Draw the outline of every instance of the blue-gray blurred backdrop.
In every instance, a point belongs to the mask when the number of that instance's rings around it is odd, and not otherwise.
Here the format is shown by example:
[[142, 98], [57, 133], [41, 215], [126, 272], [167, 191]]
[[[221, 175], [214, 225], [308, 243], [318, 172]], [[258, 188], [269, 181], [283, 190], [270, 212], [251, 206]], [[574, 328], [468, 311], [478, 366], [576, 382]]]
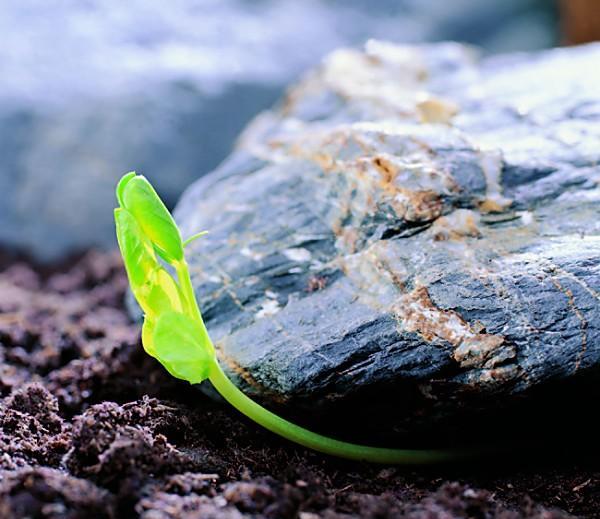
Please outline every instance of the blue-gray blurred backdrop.
[[486, 52], [529, 50], [557, 44], [556, 5], [550, 0], [87, 0], [3, 0], [0, 7], [0, 246], [28, 251], [41, 260], [56, 259], [63, 254], [95, 245], [114, 246], [112, 215], [114, 184], [122, 173], [134, 169], [148, 176], [172, 205], [188, 183], [211, 170], [226, 156], [241, 129], [251, 117], [272, 104], [289, 84], [336, 46], [362, 45], [369, 37], [409, 43], [451, 39], [477, 44]]

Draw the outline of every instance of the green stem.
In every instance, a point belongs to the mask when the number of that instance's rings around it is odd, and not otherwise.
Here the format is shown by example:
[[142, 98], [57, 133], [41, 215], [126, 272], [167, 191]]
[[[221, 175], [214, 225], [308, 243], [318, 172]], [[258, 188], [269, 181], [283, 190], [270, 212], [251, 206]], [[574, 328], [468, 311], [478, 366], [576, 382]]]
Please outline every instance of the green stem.
[[248, 397], [229, 380], [219, 365], [215, 362], [209, 376], [210, 381], [223, 398], [243, 414], [260, 425], [274, 433], [308, 448], [327, 454], [348, 459], [388, 464], [405, 464], [409, 465], [438, 463], [452, 461], [467, 457], [471, 453], [454, 450], [414, 450], [383, 448], [360, 445], [341, 441], [315, 433], [286, 420], [269, 411]]
[[202, 231], [191, 236], [184, 241], [183, 242], [183, 246], [184, 248], [197, 239], [209, 233], [207, 232], [209, 231]]
[[[221, 396], [240, 412], [252, 420], [270, 431], [305, 447], [327, 454], [348, 459], [355, 460], [389, 464], [428, 464], [452, 461], [465, 458], [474, 454], [471, 450], [467, 452], [456, 450], [416, 450], [383, 448], [360, 445], [337, 440], [308, 430], [278, 416], [260, 405], [247, 396], [230, 381], [218, 363], [215, 355], [215, 360], [211, 368], [209, 379]], [[178, 278], [190, 315], [202, 325], [204, 332], [208, 335], [196, 300], [187, 265], [184, 259], [175, 265]]]

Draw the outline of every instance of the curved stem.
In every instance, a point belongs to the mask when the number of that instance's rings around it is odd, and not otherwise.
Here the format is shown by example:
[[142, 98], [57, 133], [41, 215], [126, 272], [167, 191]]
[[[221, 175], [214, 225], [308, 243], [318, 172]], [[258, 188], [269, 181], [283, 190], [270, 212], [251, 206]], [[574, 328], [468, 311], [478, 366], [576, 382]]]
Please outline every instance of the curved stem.
[[[274, 433], [303, 446], [327, 454], [353, 460], [390, 464], [427, 464], [454, 461], [475, 455], [474, 451], [448, 450], [420, 450], [381, 448], [355, 444], [334, 439], [311, 431], [282, 418], [263, 407], [247, 396], [230, 381], [218, 363], [216, 356], [210, 371], [209, 379], [217, 391], [235, 408], [250, 419]], [[187, 264], [184, 260], [175, 265], [179, 283], [191, 315], [202, 325], [205, 335], [214, 352], [214, 348], [207, 332], [195, 296]]]
[[389, 464], [427, 464], [453, 461], [466, 458], [473, 453], [456, 450], [417, 450], [382, 448], [349, 443], [315, 433], [286, 420], [269, 411], [248, 397], [231, 382], [216, 361], [210, 373], [209, 379], [217, 391], [233, 406], [246, 416], [272, 432], [306, 447], [323, 453], [348, 459]]

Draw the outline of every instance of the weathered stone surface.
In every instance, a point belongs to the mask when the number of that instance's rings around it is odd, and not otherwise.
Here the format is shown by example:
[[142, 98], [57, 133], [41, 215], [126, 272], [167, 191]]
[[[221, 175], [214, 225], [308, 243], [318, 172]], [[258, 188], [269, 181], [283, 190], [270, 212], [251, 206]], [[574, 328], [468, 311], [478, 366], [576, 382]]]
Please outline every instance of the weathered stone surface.
[[323, 65], [290, 90], [278, 108], [258, 116], [242, 136], [238, 149], [221, 167], [189, 187], [175, 213], [186, 234], [208, 228], [210, 235], [190, 246], [189, 258], [203, 312], [223, 363], [246, 390], [291, 407], [333, 410], [359, 399], [370, 399], [369, 420], [406, 425], [454, 414], [468, 406], [489, 407], [560, 381], [597, 373], [600, 366], [600, 74], [600, 45], [476, 60], [471, 50], [453, 43], [409, 48], [374, 42], [363, 52], [341, 50], [329, 56]]
[[509, 0], [499, 3], [482, 3], [476, 0], [449, 3], [444, 0], [377, 1], [377, 8], [365, 1], [227, 0], [140, 0], [129, 2], [65, 0], [48, 4], [32, 0], [5, 1], [0, 12], [0, 188], [0, 243], [29, 249], [41, 259], [53, 258], [74, 248], [115, 244], [111, 209], [114, 205], [113, 187], [122, 173], [134, 169], [147, 175], [171, 203], [188, 184], [213, 168], [226, 156], [235, 137], [252, 116], [271, 105], [289, 82], [335, 47], [359, 43], [372, 36], [407, 41], [445, 38], [477, 41], [493, 49], [508, 44], [521, 48], [550, 45], [556, 37], [548, 2], [536, 0]]

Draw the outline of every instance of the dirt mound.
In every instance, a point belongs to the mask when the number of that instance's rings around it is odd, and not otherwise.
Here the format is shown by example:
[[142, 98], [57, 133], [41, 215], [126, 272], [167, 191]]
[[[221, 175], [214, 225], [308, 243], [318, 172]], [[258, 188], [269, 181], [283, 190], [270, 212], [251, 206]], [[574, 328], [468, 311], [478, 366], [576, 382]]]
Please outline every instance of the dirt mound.
[[143, 517], [147, 519], [184, 518], [299, 517], [303, 519], [349, 517], [457, 517], [544, 517], [593, 516], [600, 507], [600, 474], [595, 463], [542, 465], [526, 470], [519, 465], [503, 466], [496, 460], [487, 460], [479, 467], [452, 467], [417, 470], [364, 465], [334, 460], [296, 447], [265, 432], [226, 407], [212, 401], [195, 388], [175, 380], [141, 350], [138, 326], [128, 320], [123, 304], [126, 282], [117, 256], [92, 252], [56, 269], [41, 269], [24, 262], [9, 261], [0, 277], [0, 517], [73, 518]]

